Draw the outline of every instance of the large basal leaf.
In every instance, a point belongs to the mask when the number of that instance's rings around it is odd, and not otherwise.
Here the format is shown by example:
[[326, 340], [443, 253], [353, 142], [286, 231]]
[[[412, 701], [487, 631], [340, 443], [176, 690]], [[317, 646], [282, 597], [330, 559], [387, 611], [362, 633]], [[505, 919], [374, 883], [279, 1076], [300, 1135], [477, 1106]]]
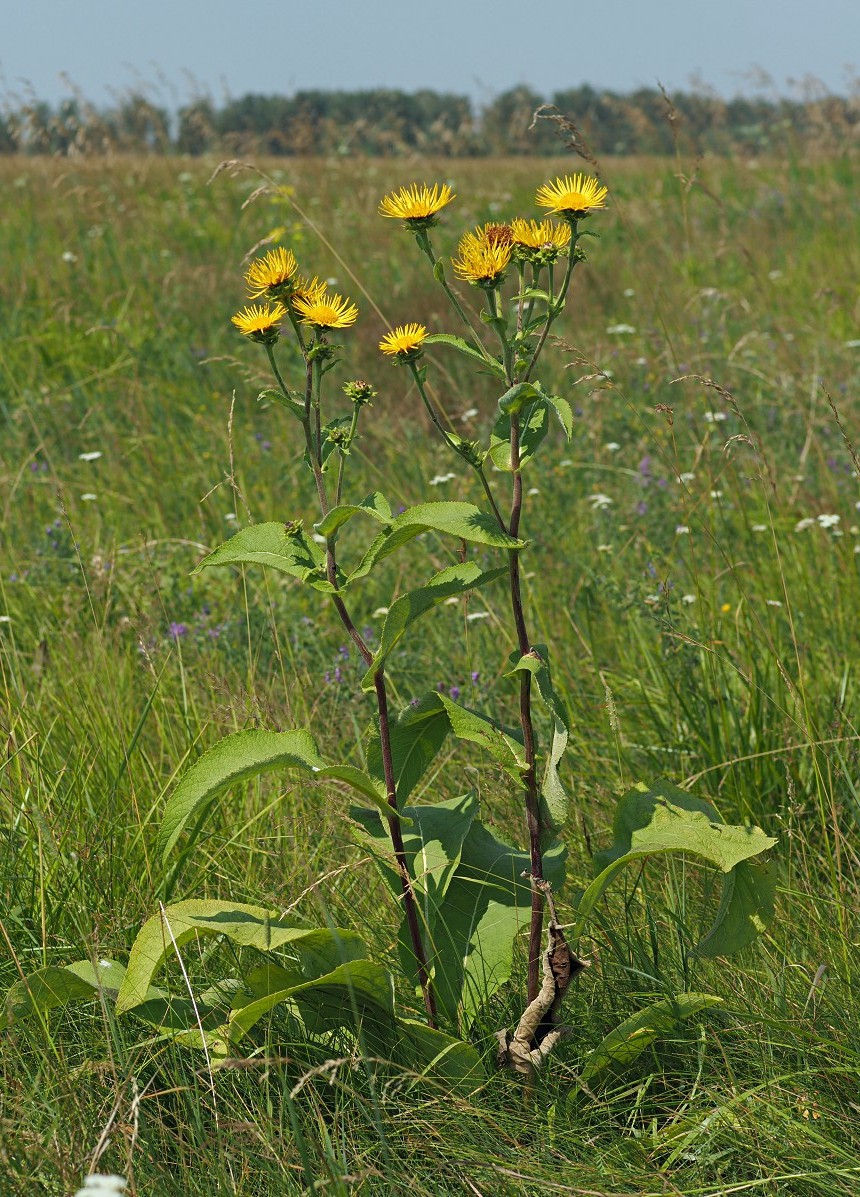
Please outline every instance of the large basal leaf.
[[369, 517], [379, 523], [390, 524], [393, 518], [390, 506], [384, 496], [379, 492], [373, 492], [358, 504], [349, 504], [338, 506], [330, 510], [326, 516], [314, 526], [317, 532], [324, 537], [329, 538], [356, 515], [361, 514]]
[[271, 910], [248, 904], [195, 899], [174, 904], [163, 909], [144, 924], [134, 942], [116, 1004], [117, 1014], [124, 1013], [145, 1001], [154, 975], [170, 957], [187, 942], [199, 936], [224, 936], [242, 946], [255, 948], [260, 951], [272, 951], [314, 936], [318, 932]]
[[66, 966], [42, 968], [14, 983], [5, 995], [4, 1004], [7, 1025], [35, 1013], [44, 1013], [54, 1008], [74, 1002], [95, 1000], [101, 992], [113, 1000], [121, 986], [125, 975], [125, 968], [114, 960], [100, 960], [95, 967], [90, 961], [80, 961]]
[[[405, 708], [389, 725], [389, 730], [398, 802], [401, 806], [412, 792], [436, 757], [450, 730], [448, 715], [435, 692], [431, 692], [416, 703]], [[384, 773], [378, 728], [374, 727], [367, 741], [366, 756], [368, 769], [383, 794], [385, 794]]]
[[379, 534], [348, 579], [349, 584], [368, 574], [375, 564], [418, 535], [427, 531], [441, 532], [466, 541], [511, 550], [525, 548], [525, 542], [509, 536], [500, 526], [496, 519], [470, 503], [453, 501], [421, 504], [397, 515], [388, 529]]
[[362, 681], [363, 690], [371, 690], [374, 686], [374, 676], [411, 625], [424, 614], [450, 598], [487, 585], [509, 572], [506, 567], [483, 571], [475, 562], [465, 562], [448, 567], [437, 573], [426, 586], [402, 595], [393, 602], [386, 616], [380, 638], [380, 645]]
[[[542, 399], [536, 399], [527, 404], [521, 413], [520, 420], [519, 464], [521, 469], [529, 461], [547, 434], [549, 424], [547, 403]], [[494, 465], [500, 470], [509, 472], [512, 470], [510, 441], [511, 435], [510, 415], [502, 414], [496, 421], [492, 430], [488, 454]]]
[[159, 835], [159, 846], [165, 860], [189, 820], [206, 804], [231, 785], [280, 768], [297, 767], [312, 771], [322, 770], [325, 766], [312, 736], [304, 730], [275, 732], [259, 729], [248, 729], [223, 738], [196, 760], [182, 777], [165, 808]]
[[471, 1045], [415, 1020], [400, 1018], [396, 1023], [401, 1036], [400, 1055], [414, 1070], [433, 1080], [441, 1082], [452, 1091], [462, 1096], [470, 1096], [486, 1082], [486, 1076], [479, 1052]]
[[[627, 864], [649, 855], [676, 852], [700, 856], [729, 876], [738, 865], [772, 847], [777, 841], [756, 827], [726, 825], [712, 805], [681, 790], [667, 781], [662, 780], [650, 788], [641, 782], [620, 799], [614, 821], [614, 841], [610, 848], [595, 854], [594, 865], [598, 874], [579, 899], [573, 941], [581, 935], [588, 919], [610, 883]], [[768, 907], [768, 893], [772, 884], [767, 872], [746, 870], [740, 885], [732, 878], [730, 895], [724, 897], [713, 933], [723, 952], [735, 951], [751, 938], [749, 932], [756, 918], [763, 919]], [[735, 941], [732, 937], [737, 930], [743, 930], [744, 939]], [[710, 932], [703, 942], [708, 943]]]
[[288, 533], [283, 523], [269, 522], [243, 529], [209, 554], [198, 565], [193, 573], [214, 566], [259, 564], [296, 578], [322, 592], [331, 593], [334, 588], [325, 576], [325, 555], [319, 546], [305, 535]]
[[734, 953], [746, 946], [765, 930], [774, 917], [777, 869], [767, 861], [741, 861], [724, 879], [720, 904], [712, 927], [696, 946], [696, 954], [707, 957], [715, 957]]
[[541, 787], [542, 821], [549, 830], [551, 836], [562, 829], [566, 822], [568, 811], [568, 797], [558, 771], [558, 766], [566, 750], [569, 737], [569, 721], [565, 706], [553, 688], [549, 664], [549, 654], [546, 645], [535, 645], [528, 654], [521, 656], [516, 651], [509, 659], [509, 673], [526, 670], [534, 676], [540, 697], [551, 714], [553, 725], [553, 736], [550, 750], [547, 756]]
[[[531, 887], [523, 873], [531, 873], [531, 857], [500, 840], [478, 820], [474, 820], [463, 843], [460, 862], [430, 931], [436, 999], [452, 1023], [470, 1022], [479, 1009], [510, 978], [514, 941], [518, 933], [530, 923]], [[544, 874], [556, 890], [563, 884], [566, 849], [558, 843], [543, 854]]]
[[[422, 916], [422, 924], [425, 929], [433, 926], [438, 908], [460, 863], [462, 845], [478, 812], [478, 800], [473, 791], [463, 796], [430, 805], [405, 808], [411, 822], [402, 834], [407, 863]], [[361, 826], [371, 845], [375, 856], [396, 899], [402, 901], [402, 886], [396, 866], [388, 832], [374, 811], [353, 807], [350, 811], [352, 818]]]
[[165, 861], [189, 821], [205, 811], [206, 806], [233, 784], [283, 768], [299, 768], [309, 772], [318, 780], [336, 780], [344, 782], [372, 801], [390, 817], [392, 813], [386, 803], [384, 786], [355, 767], [344, 765], [327, 766], [320, 757], [313, 737], [306, 730], [275, 732], [262, 729], [248, 729], [223, 738], [196, 760], [182, 777], [166, 805], [159, 834], [159, 844]]
[[622, 1066], [629, 1064], [658, 1039], [672, 1032], [685, 1020], [704, 1010], [722, 1003], [721, 997], [699, 993], [683, 993], [656, 1003], [636, 1013], [623, 1022], [605, 1037], [588, 1058], [580, 1073], [581, 1079], [587, 1083], [611, 1065]]

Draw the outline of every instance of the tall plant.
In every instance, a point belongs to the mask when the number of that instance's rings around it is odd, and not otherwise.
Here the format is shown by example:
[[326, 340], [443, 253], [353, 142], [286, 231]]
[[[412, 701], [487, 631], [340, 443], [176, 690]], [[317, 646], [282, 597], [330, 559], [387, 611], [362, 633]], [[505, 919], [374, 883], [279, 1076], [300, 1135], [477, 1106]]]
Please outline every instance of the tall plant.
[[[300, 271], [292, 250], [279, 246], [252, 262], [245, 276], [251, 302], [232, 321], [268, 358], [275, 384], [260, 397], [280, 405], [301, 430], [301, 449], [320, 515], [311, 534], [293, 516], [245, 528], [205, 557], [197, 568], [260, 565], [296, 579], [332, 607], [365, 664], [361, 688], [373, 697], [364, 747], [365, 767], [325, 761], [309, 731], [248, 729], [226, 737], [202, 755], [182, 778], [164, 809], [160, 843], [166, 867], [182, 836], [187, 854], [217, 799], [248, 777], [291, 767], [351, 787], [365, 802], [350, 809], [357, 834], [373, 854], [403, 913], [399, 939], [401, 967], [423, 1002], [423, 1019], [404, 1016], [395, 1007], [393, 980], [352, 930], [315, 928], [282, 913], [235, 902], [189, 900], [161, 908], [135, 939], [127, 968], [111, 963], [104, 974], [85, 962], [31, 975], [9, 995], [13, 1012], [24, 1013], [100, 991], [115, 994], [118, 1012], [131, 1011], [214, 1055], [229, 1053], [273, 1007], [285, 1002], [311, 1034], [349, 1025], [365, 1043], [459, 1081], [481, 1074], [480, 1059], [464, 1036], [491, 996], [511, 978], [515, 940], [528, 927], [527, 988], [522, 1017], [514, 1031], [499, 1031], [499, 1061], [530, 1074], [563, 1036], [562, 1000], [581, 966], [577, 943], [611, 881], [628, 863], [654, 853], [698, 854], [725, 874], [722, 899], [713, 928], [694, 950], [708, 956], [734, 951], [752, 939], [772, 914], [773, 877], [756, 858], [774, 843], [760, 829], [726, 826], [712, 805], [665, 782], [637, 786], [618, 801], [612, 846], [595, 857], [596, 877], [578, 892], [567, 937], [556, 915], [553, 895], [563, 883], [568, 800], [560, 768], [569, 740], [569, 716], [553, 685], [549, 648], [532, 641], [519, 561], [526, 549], [523, 475], [533, 464], [554, 416], [569, 439], [575, 431], [570, 403], [540, 382], [539, 372], [553, 327], [565, 308], [590, 217], [606, 206], [607, 188], [579, 173], [546, 184], [535, 195], [543, 217], [488, 224], [463, 234], [451, 265], [476, 305], [457, 292], [433, 243], [433, 230], [455, 196], [446, 184], [406, 186], [381, 199], [380, 215], [403, 222], [450, 303], [458, 331], [430, 333], [417, 321], [396, 326], [380, 341], [381, 354], [408, 371], [437, 436], [474, 474], [485, 502], [426, 502], [395, 513], [382, 492], [347, 499], [352, 447], [376, 392], [365, 380], [349, 381], [333, 399], [329, 377], [342, 352], [334, 340], [359, 318], [356, 305]], [[504, 711], [476, 711], [449, 694], [430, 691], [399, 712], [392, 711], [388, 676], [394, 652], [416, 623], [443, 602], [506, 578], [512, 648], [506, 666], [518, 693], [518, 721], [509, 727]], [[475, 791], [436, 803], [408, 801], [450, 734], [499, 767], [521, 796], [527, 847], [511, 847], [482, 821]], [[498, 411], [486, 442], [465, 440], [451, 428], [428, 380], [430, 348], [460, 353], [498, 384]], [[152, 982], [158, 969], [192, 937], [221, 934], [256, 953], [254, 967], [240, 981], [196, 995], [186, 973], [193, 1013]], [[453, 562], [390, 602], [377, 644], [359, 630], [362, 584], [409, 544], [422, 571], [428, 559], [417, 539], [424, 533], [450, 539]], [[709, 995], [685, 994], [644, 1021], [654, 1030], [714, 1002]], [[341, 552], [341, 533], [355, 520], [371, 526], [360, 553]], [[282, 369], [281, 340], [291, 337], [301, 370]], [[591, 1062], [617, 1057], [604, 1043]], [[630, 1059], [630, 1037], [620, 1032], [621, 1047]], [[651, 1041], [638, 1023], [637, 1043]], [[551, 913], [544, 943], [545, 905]]]

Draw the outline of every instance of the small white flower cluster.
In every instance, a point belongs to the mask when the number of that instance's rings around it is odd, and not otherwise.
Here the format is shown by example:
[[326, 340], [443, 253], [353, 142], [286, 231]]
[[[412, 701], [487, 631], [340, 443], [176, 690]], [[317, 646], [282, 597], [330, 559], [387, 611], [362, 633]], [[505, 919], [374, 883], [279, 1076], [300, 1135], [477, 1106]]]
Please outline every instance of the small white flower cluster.
[[449, 472], [449, 473], [437, 475], [429, 480], [429, 485], [436, 486], [447, 482], [457, 477], [456, 473]]
[[823, 513], [815, 517], [805, 517], [798, 521], [794, 529], [795, 532], [802, 532], [813, 526], [817, 523], [821, 528], [826, 530], [835, 529], [840, 536], [842, 531], [837, 529], [840, 522], [840, 518], [839, 514]]
[[636, 327], [626, 323], [620, 323], [607, 326], [606, 331], [608, 335], [628, 335], [636, 333]]
[[725, 422], [728, 418], [728, 414], [726, 412], [718, 411], [706, 411], [704, 414], [705, 421], [709, 423]]
[[598, 510], [603, 509], [611, 505], [613, 500], [607, 495], [599, 493], [588, 496], [588, 501], [590, 502], [593, 509]]

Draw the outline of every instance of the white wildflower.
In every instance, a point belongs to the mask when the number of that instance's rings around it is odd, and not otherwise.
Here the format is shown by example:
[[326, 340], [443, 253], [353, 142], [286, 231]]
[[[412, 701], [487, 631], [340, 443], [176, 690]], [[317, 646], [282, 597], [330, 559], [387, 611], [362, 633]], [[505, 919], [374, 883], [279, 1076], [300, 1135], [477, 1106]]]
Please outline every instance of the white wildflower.
[[91, 451], [79, 454], [79, 460], [86, 462], [92, 462], [102, 457], [102, 451]]
[[619, 443], [614, 441], [606, 443], [605, 447], [607, 451], [612, 452], [617, 452], [621, 447]]
[[860, 339], [852, 339], [844, 342], [844, 347], [849, 348], [860, 348]]
[[375, 609], [372, 613], [372, 618], [381, 618], [387, 615], [389, 610], [388, 606], [382, 606]]
[[97, 500], [97, 495], [92, 492], [87, 492], [80, 495], [81, 501], [92, 502]]
[[727, 413], [720, 411], [706, 411], [704, 414], [705, 421], [709, 423], [717, 423], [726, 421], [728, 417]]
[[689, 526], [685, 525], [678, 525], [675, 529], [675, 535], [681, 535], [690, 534], [690, 530]]
[[768, 531], [768, 525], [762, 524], [755, 524], [751, 526], [751, 531], [755, 533], [763, 533]]
[[454, 472], [448, 472], [450, 473], [437, 475], [429, 480], [429, 485], [434, 486], [446, 483], [457, 476]]
[[613, 501], [609, 496], [601, 493], [598, 493], [588, 496], [588, 500], [591, 504], [593, 509], [597, 510], [605, 508], [611, 505]]
[[620, 323], [607, 326], [606, 330], [607, 334], [614, 335], [627, 335], [636, 333], [636, 327], [626, 323]]
[[681, 602], [687, 605], [689, 605], [697, 601], [697, 596], [693, 594], [685, 594], [681, 596]]
[[613, 550], [613, 545], [606, 543], [602, 543], [597, 545], [597, 551], [600, 553], [611, 553]]
[[692, 472], [684, 472], [679, 475], [679, 481], [686, 484], [695, 480], [696, 475]]
[[815, 521], [812, 517], [804, 517], [795, 525], [794, 532], [802, 532], [814, 525]]
[[224, 521], [230, 523], [237, 522], [238, 518], [237, 514], [234, 512], [229, 512], [224, 515]]
[[626, 288], [623, 292], [624, 297], [628, 298], [632, 298], [635, 294], [635, 290], [632, 288]]
[[0, 615], [0, 623], [10, 623], [13, 621], [9, 615]]
[[527, 491], [527, 495], [530, 496], [538, 495], [540, 492], [538, 487], [532, 487]]
[[783, 604], [780, 600], [766, 599], [766, 605], [777, 608], [781, 608]]
[[471, 612], [466, 615], [466, 622], [472, 622], [488, 618], [490, 617], [490, 611], [477, 611], [475, 612]]
[[85, 1178], [83, 1187], [77, 1191], [74, 1197], [119, 1197], [126, 1189], [127, 1181], [121, 1176], [113, 1174], [91, 1174]]
[[479, 414], [479, 408], [471, 407], [462, 412], [460, 419], [463, 421], [471, 420]]
[[817, 521], [820, 527], [824, 529], [828, 529], [836, 527], [840, 522], [840, 516], [837, 514], [821, 514], [817, 517]]
[[76, 254], [68, 250], [63, 252], [61, 256], [63, 261], [69, 264], [74, 264], [78, 260]]
[[710, 498], [717, 500], [723, 497], [723, 491], [719, 489], [715, 489], [710, 492]]

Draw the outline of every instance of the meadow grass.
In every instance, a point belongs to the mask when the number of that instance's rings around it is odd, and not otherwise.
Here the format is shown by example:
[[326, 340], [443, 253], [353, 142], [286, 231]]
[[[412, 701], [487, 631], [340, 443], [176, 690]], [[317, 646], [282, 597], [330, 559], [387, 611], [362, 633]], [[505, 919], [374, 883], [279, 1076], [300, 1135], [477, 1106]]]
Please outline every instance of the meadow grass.
[[[689, 958], [710, 879], [676, 865], [648, 864], [605, 909], [585, 947], [593, 965], [565, 1002], [577, 1035], [560, 1050], [529, 1105], [506, 1074], [467, 1100], [355, 1057], [351, 1044], [306, 1043], [286, 1018], [271, 1022], [246, 1063], [210, 1076], [202, 1059], [97, 1005], [72, 1007], [0, 1033], [0, 1194], [71, 1194], [90, 1167], [127, 1174], [140, 1196], [303, 1193], [855, 1194], [858, 1188], [860, 1036], [857, 990], [860, 595], [860, 404], [860, 188], [855, 158], [699, 163], [630, 159], [604, 164], [613, 200], [561, 322], [550, 381], [577, 406], [573, 443], [555, 439], [528, 485], [526, 596], [572, 718], [570, 888], [589, 875], [589, 853], [606, 842], [612, 800], [633, 781], [664, 774], [778, 837], [778, 918], [758, 944], [729, 961]], [[534, 187], [572, 164], [511, 160], [406, 163], [344, 159], [268, 164], [291, 193], [242, 206], [259, 181], [248, 173], [205, 184], [214, 164], [145, 158], [94, 161], [1, 160], [0, 641], [2, 988], [41, 965], [126, 955], [139, 925], [167, 898], [223, 896], [286, 908], [362, 931], [378, 960], [395, 962], [397, 911], [349, 832], [346, 796], [293, 778], [247, 784], [219, 803], [193, 851], [164, 867], [154, 845], [165, 797], [182, 767], [222, 734], [247, 726], [312, 727], [327, 758], [357, 761], [370, 714], [331, 614], [294, 585], [260, 573], [188, 575], [205, 551], [251, 520], [313, 517], [313, 496], [285, 416], [254, 398], [268, 382], [264, 355], [233, 332], [243, 254], [276, 229], [310, 272], [331, 278], [362, 307], [342, 377], [369, 377], [380, 392], [358, 448], [356, 472], [394, 504], [425, 501], [433, 477], [438, 498], [481, 499], [471, 480], [439, 450], [404, 372], [382, 363], [375, 344], [389, 325], [415, 320], [446, 330], [452, 323], [408, 236], [375, 215], [379, 196], [411, 178], [450, 179], [459, 195], [436, 240], [448, 252], [464, 227], [531, 211]], [[498, 710], [516, 701], [504, 668], [504, 592], [490, 589], [425, 621], [421, 641], [391, 662], [396, 698], [451, 685]], [[577, 1068], [605, 1031], [645, 1003], [684, 988], [718, 994], [725, 1004], [589, 1092], [576, 1085]], [[489, 763], [452, 745], [424, 788], [439, 799], [480, 782], [484, 817], [521, 843], [517, 798]], [[496, 395], [487, 380], [434, 350], [430, 380], [456, 427], [473, 436], [491, 424]], [[359, 618], [373, 629], [375, 609], [418, 578], [394, 563], [383, 583], [370, 579]], [[490, 1058], [493, 1029], [517, 1019], [518, 993], [502, 992], [472, 1034]], [[434, 541], [427, 554], [441, 568], [452, 550]]]

